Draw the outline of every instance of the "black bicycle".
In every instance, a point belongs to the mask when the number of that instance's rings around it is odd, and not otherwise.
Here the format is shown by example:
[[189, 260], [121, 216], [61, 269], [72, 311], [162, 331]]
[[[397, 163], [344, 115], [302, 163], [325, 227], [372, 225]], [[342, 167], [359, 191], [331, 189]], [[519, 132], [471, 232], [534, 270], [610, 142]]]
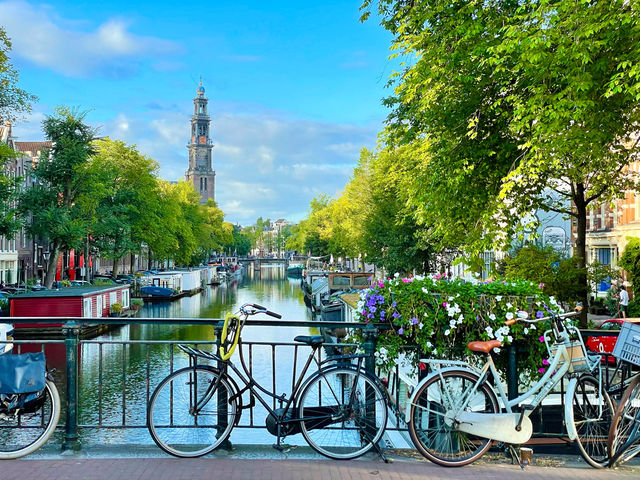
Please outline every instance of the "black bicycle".
[[[378, 445], [386, 427], [387, 417], [387, 401], [379, 380], [364, 369], [363, 362], [367, 355], [359, 354], [332, 356], [320, 362], [318, 352], [325, 339], [321, 336], [296, 336], [294, 341], [311, 346], [309, 356], [289, 395], [279, 395], [264, 388], [254, 380], [245, 362], [241, 347], [239, 353], [242, 372], [229, 360], [238, 345], [242, 345], [241, 336], [242, 327], [249, 316], [262, 313], [277, 318], [282, 316], [256, 304], [244, 304], [236, 315], [227, 314], [221, 336], [221, 345], [216, 355], [187, 345], [178, 346], [191, 357], [190, 366], [173, 372], [160, 383], [153, 393], [148, 406], [147, 421], [149, 431], [156, 444], [167, 453], [180, 457], [198, 457], [209, 453], [224, 444], [239, 421], [243, 409], [254, 407], [256, 397], [268, 411], [266, 422], [267, 430], [277, 438], [276, 449], [283, 450], [281, 440], [290, 435], [301, 433], [309, 445], [319, 453], [333, 459], [351, 459], [362, 455]], [[261, 393], [277, 400], [280, 408], [273, 409]], [[242, 395], [247, 391], [251, 392], [249, 405], [243, 405]], [[214, 360], [220, 368], [198, 362], [199, 359]], [[243, 385], [240, 389], [235, 380], [228, 373], [229, 366]], [[316, 363], [317, 371], [307, 376], [311, 363]]]

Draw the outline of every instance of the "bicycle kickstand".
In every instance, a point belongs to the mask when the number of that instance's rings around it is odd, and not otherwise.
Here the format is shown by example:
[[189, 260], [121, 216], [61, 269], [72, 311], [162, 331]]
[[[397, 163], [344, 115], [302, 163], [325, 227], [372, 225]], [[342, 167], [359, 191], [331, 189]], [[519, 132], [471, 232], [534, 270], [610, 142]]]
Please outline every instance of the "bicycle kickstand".
[[509, 444], [508, 449], [512, 459], [512, 464], [516, 463], [520, 466], [522, 470], [525, 470], [525, 466], [522, 462], [520, 454], [518, 448], [516, 448], [516, 446]]
[[387, 457], [380, 446], [379, 443], [374, 443], [374, 448], [382, 460], [386, 463], [393, 463], [393, 459]]

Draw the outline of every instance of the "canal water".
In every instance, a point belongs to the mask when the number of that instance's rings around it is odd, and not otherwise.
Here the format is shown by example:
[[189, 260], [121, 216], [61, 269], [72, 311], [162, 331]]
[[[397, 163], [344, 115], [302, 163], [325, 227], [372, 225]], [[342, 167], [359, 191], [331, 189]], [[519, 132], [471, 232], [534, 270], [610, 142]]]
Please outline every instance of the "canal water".
[[[95, 339], [83, 342], [80, 354], [79, 424], [82, 444], [126, 443], [147, 444], [153, 443], [145, 427], [147, 402], [155, 387], [170, 372], [188, 364], [188, 356], [166, 343], [146, 343], [171, 341], [190, 342], [211, 342], [215, 339], [213, 326], [193, 325], [183, 326], [159, 323], [151, 325], [127, 325]], [[298, 279], [288, 278], [284, 266], [272, 266], [255, 273], [248, 271], [240, 278], [226, 285], [216, 287], [210, 286], [199, 294], [168, 303], [145, 303], [138, 317], [157, 318], [223, 318], [227, 312], [236, 312], [243, 303], [256, 303], [282, 315], [284, 320], [310, 320]], [[252, 372], [257, 381], [271, 391], [275, 389], [278, 394], [290, 393], [293, 376], [294, 355], [298, 374], [310, 351], [305, 345], [297, 349], [292, 346], [278, 346], [274, 357], [271, 345], [255, 345], [251, 350]], [[250, 443], [269, 444], [274, 440], [265, 430], [250, 428], [250, 424], [262, 427], [268, 412], [258, 402], [253, 411], [244, 411], [240, 426], [233, 431], [231, 442], [245, 444]], [[292, 343], [295, 335], [319, 333], [314, 328], [269, 327], [246, 326], [241, 334], [244, 342], [265, 342]], [[212, 350], [214, 345], [201, 344], [201, 348]], [[249, 360], [249, 351], [245, 346], [245, 358]], [[249, 402], [248, 392], [244, 397], [245, 404]], [[233, 360], [239, 366], [236, 353]], [[93, 428], [98, 425], [109, 428]]]

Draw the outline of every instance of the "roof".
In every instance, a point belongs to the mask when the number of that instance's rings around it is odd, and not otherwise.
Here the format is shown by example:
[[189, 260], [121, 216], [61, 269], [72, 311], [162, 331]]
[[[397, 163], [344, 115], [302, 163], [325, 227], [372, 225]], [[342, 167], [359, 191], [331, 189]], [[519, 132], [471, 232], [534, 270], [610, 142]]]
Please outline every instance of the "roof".
[[354, 308], [357, 308], [357, 303], [359, 302], [360, 298], [360, 294], [343, 294], [338, 298], [348, 305]]
[[16, 147], [19, 152], [36, 152], [52, 146], [52, 141], [28, 142], [14, 142]]
[[113, 285], [111, 286], [72, 287], [68, 287], [52, 290], [31, 291], [27, 293], [15, 295], [11, 297], [12, 300], [28, 298], [43, 298], [66, 297], [77, 297], [81, 296], [83, 297], [93, 295], [99, 293], [103, 293], [124, 288], [129, 288], [129, 285]]

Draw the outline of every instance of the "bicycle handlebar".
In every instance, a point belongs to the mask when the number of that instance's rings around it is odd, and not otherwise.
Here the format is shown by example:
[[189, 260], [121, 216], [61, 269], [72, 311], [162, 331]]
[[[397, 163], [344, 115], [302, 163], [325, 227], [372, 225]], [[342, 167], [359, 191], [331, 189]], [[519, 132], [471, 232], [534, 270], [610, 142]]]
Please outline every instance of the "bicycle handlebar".
[[[275, 318], [280, 319], [282, 318], [282, 315], [271, 311], [264, 307], [260, 305], [256, 304], [247, 303], [240, 308], [241, 311], [248, 316], [259, 313], [263, 313]], [[250, 307], [256, 310], [252, 312], [246, 311], [244, 307]]]
[[518, 318], [518, 317], [504, 321], [506, 325], [510, 326], [520, 321], [524, 321], [528, 323], [535, 323], [543, 321], [551, 320], [556, 319], [561, 319], [578, 315], [583, 308], [579, 305], [573, 312], [569, 312], [540, 318], [533, 319], [529, 319], [525, 317], [523, 318]]

